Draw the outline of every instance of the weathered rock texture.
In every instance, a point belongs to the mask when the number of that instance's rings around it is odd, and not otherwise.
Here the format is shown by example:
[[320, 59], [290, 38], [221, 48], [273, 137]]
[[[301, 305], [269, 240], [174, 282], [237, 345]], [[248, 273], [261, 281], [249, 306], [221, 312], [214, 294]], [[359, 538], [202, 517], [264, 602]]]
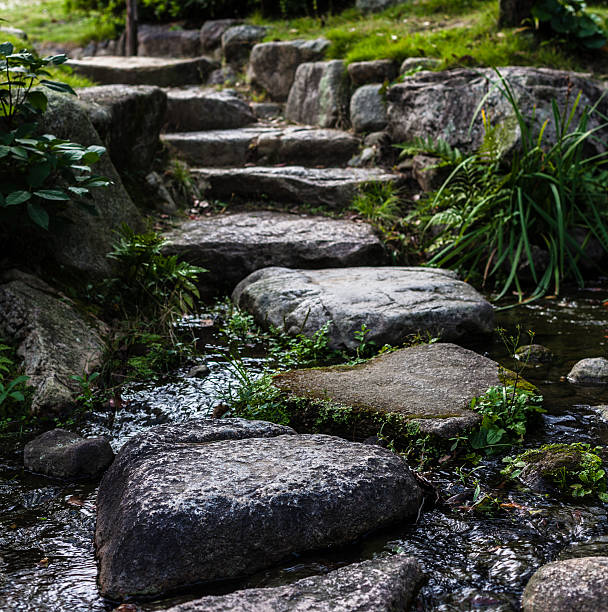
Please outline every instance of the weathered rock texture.
[[567, 377], [570, 382], [584, 384], [608, 384], [608, 359], [601, 357], [596, 358], [588, 358], [581, 360], [574, 365]]
[[168, 101], [166, 130], [182, 131], [217, 130], [232, 130], [255, 122], [256, 118], [249, 105], [231, 90], [217, 91], [213, 89], [189, 88], [185, 89], [172, 89], [167, 92]]
[[164, 57], [168, 58], [183, 57], [197, 57], [201, 55], [201, 47], [200, 30], [188, 30], [178, 29], [172, 30], [168, 26], [148, 25], [147, 24], [138, 26], [138, 47], [137, 52], [139, 56], [150, 57]]
[[0, 336], [18, 347], [17, 353], [24, 361], [25, 374], [30, 378], [28, 383], [36, 388], [32, 402], [32, 412], [43, 413], [58, 411], [72, 404], [80, 390], [78, 384], [71, 376], [94, 371], [100, 367], [104, 346], [102, 339], [103, 326], [94, 321], [86, 320], [69, 300], [35, 277], [17, 271], [3, 276], [0, 286]]
[[532, 577], [525, 588], [522, 600], [523, 612], [598, 612], [606, 609], [606, 599], [608, 595], [608, 557], [584, 557], [555, 562], [542, 566]]
[[[470, 428], [480, 421], [480, 415], [468, 409], [472, 399], [485, 393], [490, 386], [501, 385], [502, 371], [496, 362], [454, 344], [439, 343], [428, 345], [420, 345], [379, 356], [365, 363], [350, 367], [340, 366], [291, 371], [275, 376], [274, 383], [278, 388], [295, 397], [328, 401], [346, 409], [345, 416], [353, 412], [360, 417], [352, 418], [347, 428], [358, 438], [363, 439], [377, 433], [380, 426], [376, 415], [390, 415], [417, 422], [423, 432], [449, 438]], [[397, 425], [394, 434], [405, 433]], [[298, 421], [297, 413], [293, 418], [297, 428]]]
[[372, 268], [368, 267], [303, 271], [275, 267], [256, 271], [242, 281], [233, 292], [233, 301], [250, 312], [262, 326], [273, 325], [291, 334], [302, 333], [311, 336], [330, 320], [329, 340], [332, 347], [354, 349], [357, 345], [355, 334], [364, 323], [370, 330], [366, 338], [380, 346], [386, 343], [399, 345], [411, 334], [427, 331], [444, 339], [454, 339], [477, 333], [490, 333], [493, 328], [493, 308], [472, 286], [456, 279], [455, 273], [441, 269], [400, 267]]
[[[394, 142], [412, 141], [418, 137], [446, 140], [450, 145], [470, 152], [476, 150], [482, 142], [484, 132], [481, 112], [476, 118], [470, 131], [470, 125], [478, 106], [486, 94], [492, 91], [483, 104], [486, 114], [492, 126], [500, 125], [503, 149], [506, 153], [520, 142], [520, 132], [513, 108], [508, 101], [491, 83], [500, 83], [499, 77], [492, 69], [459, 69], [445, 72], [426, 72], [408, 78], [402, 83], [393, 86], [387, 91], [389, 126]], [[582, 74], [541, 68], [506, 67], [500, 69], [502, 76], [509, 81], [523, 116], [530, 117], [536, 112], [535, 131], [539, 129], [547, 119], [551, 119], [544, 133], [545, 142], [554, 142], [556, 134], [553, 121], [552, 100], [556, 100], [561, 113], [569, 102], [570, 107], [580, 90], [582, 94], [577, 117], [585, 106], [595, 104], [606, 90], [602, 84]], [[590, 118], [587, 127], [593, 129], [602, 123], [598, 113]], [[606, 116], [608, 109], [608, 96], [605, 96], [597, 110]], [[608, 128], [596, 133], [599, 142], [608, 138]]]
[[388, 120], [387, 116], [386, 103], [382, 94], [383, 85], [364, 85], [356, 90], [351, 99], [350, 104], [350, 117], [353, 129], [357, 132], [376, 132], [381, 131], [386, 127]]
[[239, 24], [240, 23], [238, 19], [222, 19], [218, 20], [209, 20], [204, 23], [200, 31], [200, 41], [203, 54], [212, 53], [215, 57], [216, 52], [221, 51], [221, 42], [223, 34], [230, 28]]
[[70, 60], [69, 65], [77, 72], [101, 84], [154, 85], [161, 87], [175, 87], [192, 84], [205, 83], [212, 70], [218, 68], [218, 64], [206, 57], [202, 57], [187, 59], [178, 59], [145, 57], [99, 56], [84, 58], [80, 60]]
[[222, 35], [221, 41], [222, 53], [227, 63], [235, 68], [240, 68], [248, 62], [251, 51], [255, 44], [261, 41], [266, 34], [267, 28], [262, 26], [245, 25], [238, 25], [228, 28]]
[[549, 348], [539, 344], [530, 344], [518, 347], [515, 353], [515, 358], [523, 362], [531, 364], [539, 364], [548, 363], [554, 360], [555, 356]]
[[[296, 126], [277, 128], [256, 126], [246, 128], [166, 134], [162, 139], [190, 163], [204, 167], [214, 167], [237, 166], [249, 163], [262, 164], [272, 164], [276, 163], [318, 166], [323, 165], [334, 167], [345, 165], [359, 148], [359, 140], [351, 134], [338, 130], [313, 128]], [[214, 117], [208, 116], [207, 121]]]
[[381, 84], [387, 81], [391, 81], [397, 77], [397, 64], [392, 60], [376, 60], [374, 61], [369, 61], [353, 62], [348, 65], [348, 73], [353, 84], [357, 87], [368, 84]]
[[285, 111], [286, 118], [297, 123], [327, 127], [345, 127], [349, 126], [348, 109], [350, 94], [350, 82], [345, 63], [339, 59], [326, 62], [315, 62], [301, 64], [297, 69], [294, 81], [289, 94]]
[[401, 610], [408, 610], [417, 589], [424, 577], [414, 558], [401, 556], [390, 556], [346, 566], [325, 575], [310, 577], [285, 586], [270, 588], [248, 589], [221, 596], [212, 596], [170, 608], [167, 612], [231, 612], [237, 610], [244, 612], [290, 612], [326, 612], [330, 610], [337, 612], [389, 612]]
[[291, 429], [260, 422], [235, 420], [211, 420], [176, 426], [160, 426], [136, 437], [126, 444], [103, 479], [99, 490], [96, 544], [100, 566], [99, 581], [103, 595], [115, 598], [156, 593], [199, 582], [209, 582], [247, 575], [272, 564], [291, 553], [350, 542], [377, 528], [416, 514], [422, 495], [410, 471], [399, 457], [381, 448], [356, 444], [328, 436], [294, 436]]
[[261, 43], [253, 47], [249, 61], [248, 78], [253, 85], [260, 87], [268, 93], [273, 100], [286, 101], [295, 77], [297, 67], [302, 63], [320, 61], [331, 43], [323, 38], [314, 40], [298, 40]]
[[108, 440], [102, 437], [85, 439], [78, 435], [62, 429], [54, 429], [43, 434], [26, 444], [24, 451], [24, 465], [27, 470], [57, 478], [68, 479], [93, 478], [97, 476], [113, 462], [114, 454]]
[[164, 122], [167, 109], [167, 97], [164, 91], [157, 87], [145, 86], [107, 85], [80, 89], [78, 95], [81, 100], [99, 105], [101, 110], [92, 106], [89, 114], [94, 126], [107, 148], [113, 163], [121, 172], [147, 172], [150, 168], [159, 145], [159, 134]]
[[441, 60], [435, 58], [421, 57], [409, 57], [404, 60], [401, 65], [399, 70], [400, 74], [405, 74], [411, 71], [432, 70], [436, 68], [441, 64]]
[[237, 167], [221, 169], [199, 169], [193, 172], [193, 176], [203, 179], [210, 185], [210, 193], [213, 197], [224, 198], [232, 197], [253, 199], [258, 201], [264, 197], [272, 201], [325, 206], [333, 210], [349, 207], [360, 185], [369, 181], [388, 182], [400, 185], [400, 176], [376, 169], [329, 168], [325, 169], [307, 168], [300, 166], [287, 167]]
[[[141, 228], [143, 222], [140, 214], [127, 193], [110, 157], [106, 153], [93, 168], [93, 172], [108, 178], [112, 182], [108, 187], [92, 189], [89, 203], [94, 206], [98, 214], [94, 215], [74, 205], [70, 205], [64, 214], [70, 222], [55, 224], [40, 248], [41, 252], [50, 253], [50, 257], [59, 264], [92, 277], [100, 277], [110, 273], [109, 261], [106, 256], [115, 241], [114, 230], [124, 223], [136, 230]], [[41, 132], [88, 146], [103, 144], [88, 115], [89, 109], [73, 96], [49, 93], [49, 106], [41, 122]]]
[[345, 220], [261, 211], [226, 215], [185, 222], [180, 228], [165, 235], [168, 242], [165, 251], [191, 263], [207, 268], [210, 272], [203, 277], [206, 286], [233, 289], [238, 282], [255, 270], [273, 265], [295, 268], [315, 268], [366, 265], [380, 265], [388, 261], [381, 243], [369, 225]]

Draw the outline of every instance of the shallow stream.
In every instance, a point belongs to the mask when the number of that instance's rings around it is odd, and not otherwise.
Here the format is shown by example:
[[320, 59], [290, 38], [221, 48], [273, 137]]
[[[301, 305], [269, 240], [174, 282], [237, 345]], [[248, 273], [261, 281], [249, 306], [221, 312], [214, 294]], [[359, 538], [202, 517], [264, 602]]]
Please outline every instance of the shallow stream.
[[[421, 514], [416, 524], [399, 526], [369, 537], [349, 548], [292, 557], [279, 566], [245, 580], [138, 606], [142, 611], [158, 610], [205, 593], [219, 593], [250, 586], [274, 586], [371, 557], [382, 550], [400, 551], [416, 556], [430, 578], [416, 600], [414, 610], [518, 610], [521, 593], [529, 577], [542, 564], [563, 557], [608, 554], [608, 506], [600, 503], [567, 503], [531, 493], [503, 481], [500, 458], [484, 460], [473, 472], [459, 476], [453, 463], [423, 475], [442, 492], [442, 501]], [[0, 447], [0, 611], [109, 611], [116, 605], [101, 598], [97, 591], [93, 542], [96, 484], [67, 484], [22, 472], [22, 443]], [[572, 293], [568, 298], [550, 300], [498, 313], [498, 324], [512, 334], [517, 324], [535, 331], [534, 342], [548, 346], [558, 358], [548, 366], [528, 367], [524, 376], [539, 387], [545, 398], [545, 413], [526, 438], [526, 448], [549, 442], [588, 442], [594, 445], [608, 443], [608, 430], [594, 406], [608, 403], [608, 389], [571, 386], [564, 378], [575, 361], [585, 357], [608, 356], [608, 280], [598, 285]], [[209, 415], [230, 387], [239, 383], [229, 363], [229, 352], [204, 313], [183, 324], [192, 327], [211, 373], [204, 379], [186, 378], [188, 367], [177, 371], [166, 380], [152, 384], [132, 384], [126, 389], [118, 406], [89, 414], [79, 431], [85, 435], [107, 435], [116, 451], [133, 435], [153, 425]], [[466, 510], [475, 481], [504, 505], [494, 517]], [[497, 335], [483, 343], [468, 346], [510, 367], [507, 351]], [[266, 358], [258, 346], [245, 347], [243, 362], [251, 372], [262, 372]]]

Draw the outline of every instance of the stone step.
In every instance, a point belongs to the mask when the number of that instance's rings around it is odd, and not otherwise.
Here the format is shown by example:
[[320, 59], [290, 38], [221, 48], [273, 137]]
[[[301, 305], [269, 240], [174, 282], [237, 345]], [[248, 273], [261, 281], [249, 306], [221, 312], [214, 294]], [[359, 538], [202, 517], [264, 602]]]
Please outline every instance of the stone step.
[[186, 221], [177, 228], [163, 235], [168, 240], [164, 250], [165, 254], [177, 255], [184, 260], [209, 270], [201, 280], [205, 290], [232, 290], [238, 282], [255, 270], [270, 266], [281, 266], [291, 268], [323, 268], [374, 265], [386, 265], [388, 259], [382, 244], [370, 225], [349, 220], [269, 211], [256, 211], [223, 215]]
[[344, 166], [359, 149], [359, 140], [351, 134], [338, 130], [297, 126], [283, 127], [269, 127], [262, 124], [240, 129], [218, 130], [164, 134], [163, 141], [174, 149], [178, 155], [192, 165], [210, 167], [242, 166], [247, 163], [263, 165], [282, 163], [293, 165], [316, 166]]
[[400, 187], [403, 180], [403, 175], [389, 173], [380, 169], [354, 168], [308, 168], [300, 166], [272, 167], [259, 167], [209, 168], [200, 168], [192, 170], [193, 176], [208, 183], [207, 195], [218, 199], [243, 198], [256, 201], [266, 200], [313, 206], [324, 206], [335, 210], [350, 206], [358, 188], [363, 184], [370, 182], [393, 183]]
[[202, 57], [183, 59], [148, 57], [97, 56], [87, 57], [80, 60], [70, 60], [67, 64], [79, 74], [83, 75], [100, 84], [153, 85], [164, 87], [176, 87], [195, 84], [205, 83], [211, 71], [219, 67], [218, 63], [207, 57]]
[[187, 87], [185, 88], [171, 88], [166, 90], [167, 98], [166, 130], [179, 132], [213, 130], [230, 130], [240, 128], [257, 122], [256, 115], [248, 103], [244, 100], [233, 90], [227, 89], [219, 91], [213, 88]]

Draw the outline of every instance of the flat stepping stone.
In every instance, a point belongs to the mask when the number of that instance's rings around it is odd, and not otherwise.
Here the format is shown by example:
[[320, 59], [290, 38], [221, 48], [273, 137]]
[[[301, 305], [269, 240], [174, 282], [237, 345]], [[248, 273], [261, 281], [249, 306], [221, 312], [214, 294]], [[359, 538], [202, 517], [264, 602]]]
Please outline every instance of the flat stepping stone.
[[468, 409], [472, 399], [483, 394], [491, 387], [505, 383], [513, 373], [502, 369], [499, 364], [470, 350], [448, 343], [437, 343], [428, 345], [420, 345], [385, 354], [353, 367], [338, 366], [291, 371], [274, 376], [274, 384], [290, 397], [305, 398], [311, 401], [305, 410], [301, 402], [294, 404], [292, 422], [298, 430], [304, 421], [315, 420], [315, 400], [329, 401], [337, 407], [333, 421], [342, 422], [343, 429], [360, 439], [377, 434], [382, 425], [382, 417], [390, 416], [382, 433], [390, 437], [404, 435], [408, 421], [417, 422], [422, 432], [448, 439], [471, 428], [480, 422], [480, 415]]
[[190, 87], [186, 88], [174, 88], [167, 90], [167, 121], [166, 130], [185, 131], [214, 130], [233, 130], [256, 122], [257, 118], [249, 104], [230, 90], [218, 91], [214, 89], [202, 89], [198, 87]]
[[339, 219], [264, 211], [258, 211], [204, 218], [183, 223], [180, 227], [164, 236], [169, 241], [164, 250], [167, 254], [178, 255], [181, 259], [210, 270], [204, 277], [204, 285], [232, 290], [237, 283], [253, 271], [273, 265], [294, 268], [318, 268], [366, 265], [381, 265], [387, 262], [387, 256], [382, 244], [369, 224]]
[[371, 611], [408, 610], [415, 594], [424, 577], [415, 558], [398, 555], [373, 559], [343, 567], [327, 574], [306, 578], [289, 585], [271, 588], [246, 589], [225, 595], [207, 597], [170, 608], [167, 612], [210, 612], [247, 611], [286, 612], [291, 611], [326, 612], [330, 610], [353, 611]]
[[177, 87], [185, 85], [204, 83], [211, 71], [218, 67], [218, 63], [206, 57], [183, 59], [174, 59], [151, 57], [96, 56], [84, 58], [80, 60], [71, 60], [67, 63], [78, 73], [83, 75], [100, 84], [154, 85], [162, 87]]
[[[180, 156], [192, 165], [210, 167], [235, 166], [251, 163], [263, 165], [278, 163], [312, 166], [321, 165], [337, 166], [344, 165], [358, 152], [360, 141], [349, 133], [338, 130], [301, 127], [276, 128], [264, 126], [253, 126], [248, 128], [164, 134], [163, 141], [177, 151]], [[213, 117], [207, 119], [212, 122]]]
[[379, 347], [385, 344], [400, 345], [411, 335], [420, 332], [451, 340], [482, 333], [490, 333], [493, 329], [493, 307], [471, 286], [457, 279], [455, 272], [440, 269], [416, 267], [367, 267], [313, 270], [297, 270], [275, 267], [256, 271], [239, 283], [231, 297], [238, 306], [251, 312], [259, 324], [267, 328], [272, 325], [294, 335], [301, 333], [311, 337], [324, 325], [330, 321], [329, 342], [333, 348], [354, 350], [358, 344], [355, 334], [365, 324], [369, 330], [366, 340], [375, 342]]
[[255, 167], [208, 168], [192, 170], [193, 175], [206, 180], [209, 184], [208, 196], [220, 199], [229, 199], [233, 197], [258, 201], [263, 198], [273, 201], [327, 207], [334, 210], [349, 207], [360, 186], [369, 181], [400, 184], [403, 178], [399, 175], [388, 173], [379, 169], [355, 168], [308, 168], [301, 166], [271, 167], [259, 166]]
[[380, 447], [354, 443], [327, 435], [293, 435], [292, 429], [263, 422], [249, 422], [238, 419], [208, 419], [184, 424], [152, 428], [127, 442], [102, 480], [97, 501], [98, 514], [95, 540], [99, 565], [99, 583], [102, 594], [113, 599], [157, 594], [185, 586], [246, 576], [274, 564], [290, 554], [349, 543], [374, 530], [416, 516], [423, 494], [403, 459]]

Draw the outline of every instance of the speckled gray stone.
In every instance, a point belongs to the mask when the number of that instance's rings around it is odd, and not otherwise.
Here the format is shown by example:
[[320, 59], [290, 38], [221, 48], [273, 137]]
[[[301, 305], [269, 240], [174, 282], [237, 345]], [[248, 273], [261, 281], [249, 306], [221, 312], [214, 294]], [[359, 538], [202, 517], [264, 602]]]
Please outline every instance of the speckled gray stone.
[[204, 285], [232, 290], [238, 282], [255, 270], [272, 265], [278, 265], [293, 268], [301, 267], [310, 268], [338, 267], [362, 265], [380, 265], [387, 262], [387, 256], [379, 239], [369, 224], [340, 219], [264, 211], [255, 211], [186, 221], [177, 229], [164, 235], [168, 242], [163, 252], [177, 255], [182, 259], [210, 270], [203, 278]]
[[385, 101], [382, 94], [383, 85], [375, 84], [377, 85], [365, 85], [357, 89], [353, 95], [350, 102], [350, 116], [353, 129], [357, 132], [373, 132], [382, 131], [386, 126], [388, 121]]
[[26, 444], [24, 451], [24, 465], [27, 470], [57, 478], [68, 479], [95, 478], [113, 462], [114, 454], [108, 440], [102, 437], [90, 438], [84, 438], [74, 433], [61, 429], [55, 429], [44, 433]]
[[96, 538], [101, 594], [113, 598], [160, 593], [193, 583], [223, 580], [246, 575], [271, 565], [291, 553], [351, 542], [373, 529], [415, 516], [423, 495], [408, 467], [398, 456], [378, 447], [367, 446], [324, 435], [296, 436], [291, 429], [267, 423], [230, 420], [211, 420], [154, 428], [134, 438], [124, 446], [99, 487]]
[[450, 340], [477, 333], [490, 333], [493, 328], [493, 308], [473, 287], [457, 279], [454, 272], [432, 268], [398, 267], [367, 267], [315, 270], [293, 270], [275, 267], [263, 269], [253, 273], [239, 283], [231, 296], [236, 304], [252, 313], [259, 324], [266, 327], [272, 325], [292, 334], [303, 333], [310, 337], [330, 320], [329, 341], [331, 347], [354, 349], [358, 344], [355, 334], [364, 323], [370, 330], [366, 338], [380, 346], [384, 344], [400, 345], [410, 334], [427, 331], [444, 339]]
[[578, 361], [572, 368], [567, 377], [568, 381], [572, 383], [587, 384], [608, 384], [608, 360], [604, 357], [598, 357], [596, 358], [588, 358]]
[[241, 590], [227, 595], [207, 597], [170, 608], [167, 612], [258, 612], [328, 612], [392, 612], [408, 610], [416, 590], [424, 578], [419, 566], [414, 558], [397, 555], [370, 560], [340, 568], [327, 574], [306, 578], [289, 585], [272, 588], [262, 588]]
[[524, 612], [600, 612], [608, 610], [608, 557], [583, 557], [555, 562], [543, 566], [532, 576], [523, 593], [522, 604]]

